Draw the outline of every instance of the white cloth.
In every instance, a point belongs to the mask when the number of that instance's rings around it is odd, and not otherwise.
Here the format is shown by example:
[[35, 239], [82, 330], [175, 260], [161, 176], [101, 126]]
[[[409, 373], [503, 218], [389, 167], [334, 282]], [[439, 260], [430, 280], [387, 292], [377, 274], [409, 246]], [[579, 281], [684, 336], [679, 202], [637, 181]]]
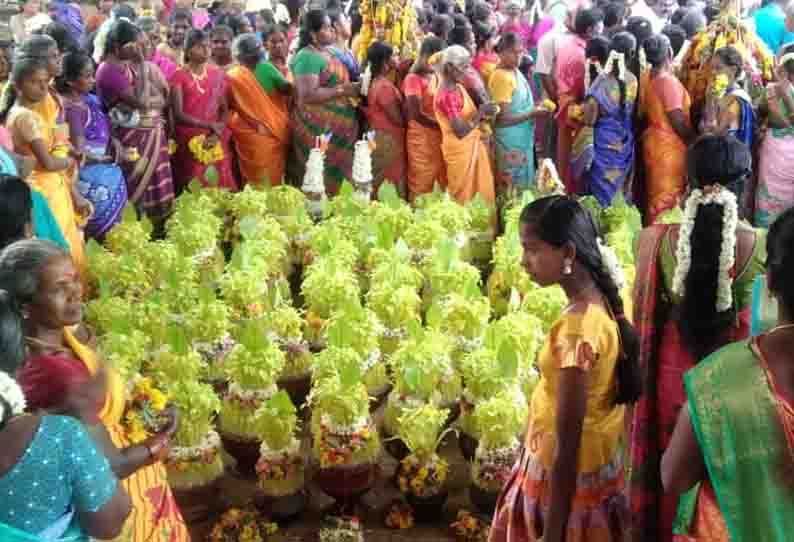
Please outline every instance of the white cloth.
[[537, 57], [534, 70], [536, 74], [545, 75], [553, 75], [556, 63], [557, 51], [562, 40], [569, 32], [561, 26], [558, 26], [553, 29], [542, 36], [538, 43], [537, 52]]
[[650, 21], [653, 33], [657, 34], [661, 32], [667, 22], [658, 16], [653, 10], [644, 0], [637, 0], [631, 7], [631, 16], [637, 16], [645, 18]]

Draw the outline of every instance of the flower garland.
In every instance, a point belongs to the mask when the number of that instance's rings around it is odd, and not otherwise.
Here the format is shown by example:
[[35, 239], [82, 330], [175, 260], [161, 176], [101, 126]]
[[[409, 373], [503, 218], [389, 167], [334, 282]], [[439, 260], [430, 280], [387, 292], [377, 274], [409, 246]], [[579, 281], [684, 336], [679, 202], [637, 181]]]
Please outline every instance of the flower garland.
[[511, 472], [517, 458], [520, 453], [520, 443], [516, 440], [513, 446], [493, 449], [485, 449], [481, 442], [476, 453], [475, 462], [472, 466], [473, 481], [477, 486], [490, 491], [500, 491], [509, 478]]
[[449, 468], [448, 462], [436, 454], [433, 454], [428, 461], [422, 462], [414, 455], [407, 456], [399, 463], [397, 480], [400, 491], [405, 494], [412, 494], [418, 497], [430, 497], [440, 493], [447, 479]]
[[300, 441], [294, 437], [288, 446], [279, 450], [271, 449], [264, 440], [260, 447], [260, 458], [257, 463], [256, 470], [258, 477], [260, 481], [277, 481], [284, 480], [298, 473], [303, 467], [304, 462], [300, 452]]
[[172, 468], [178, 471], [186, 471], [190, 466], [190, 464], [200, 462], [209, 465], [213, 463], [220, 453], [221, 447], [221, 440], [219, 434], [212, 429], [202, 440], [197, 446], [186, 447], [172, 446], [169, 451], [169, 454], [165, 462], [166, 468]]
[[361, 450], [365, 449], [369, 443], [375, 436], [377, 431], [368, 417], [364, 417], [350, 427], [344, 427], [333, 424], [327, 415], [322, 415], [318, 448], [321, 469], [341, 465], [349, 464], [355, 454]]
[[618, 258], [615, 252], [611, 247], [604, 243], [600, 237], [598, 237], [597, 242], [603, 265], [609, 275], [619, 290], [621, 290], [625, 287], [626, 283], [624, 274]]
[[159, 430], [162, 422], [160, 413], [164, 410], [168, 401], [168, 396], [154, 386], [152, 379], [138, 375], [129, 384], [128, 394], [131, 398], [128, 402], [122, 424], [125, 428], [129, 439], [134, 444], [140, 443]]
[[232, 508], [222, 515], [211, 531], [208, 542], [266, 542], [277, 531], [278, 527], [275, 523], [270, 522], [258, 511], [254, 509], [244, 509]]
[[348, 518], [342, 517], [334, 517], [326, 520], [327, 526], [321, 529], [318, 534], [318, 538], [319, 542], [363, 542], [364, 538], [361, 522], [356, 516]]
[[738, 211], [737, 198], [732, 192], [717, 185], [712, 185], [702, 190], [698, 189], [694, 190], [686, 202], [683, 221], [679, 235], [676, 252], [677, 265], [675, 271], [672, 288], [673, 292], [678, 295], [685, 295], [685, 281], [691, 266], [691, 248], [690, 241], [699, 205], [720, 204], [723, 208], [722, 240], [718, 268], [718, 281], [716, 305], [716, 311], [721, 312], [730, 309], [733, 304], [733, 295], [731, 286], [733, 281], [732, 271], [735, 264], [736, 230], [738, 223]]
[[471, 512], [462, 509], [458, 511], [456, 520], [450, 526], [456, 540], [460, 542], [485, 542], [488, 540], [490, 525], [472, 514]]
[[190, 139], [188, 143], [188, 148], [196, 160], [205, 165], [212, 164], [224, 160], [224, 153], [219, 141], [210, 147], [206, 147], [207, 136], [202, 134], [201, 135], [197, 135]]
[[[0, 396], [10, 405], [11, 411], [8, 417], [22, 415], [26, 409], [26, 402], [24, 394], [21, 388], [14, 378], [4, 372], [0, 371]], [[0, 420], [7, 416], [4, 405], [0, 402]]]

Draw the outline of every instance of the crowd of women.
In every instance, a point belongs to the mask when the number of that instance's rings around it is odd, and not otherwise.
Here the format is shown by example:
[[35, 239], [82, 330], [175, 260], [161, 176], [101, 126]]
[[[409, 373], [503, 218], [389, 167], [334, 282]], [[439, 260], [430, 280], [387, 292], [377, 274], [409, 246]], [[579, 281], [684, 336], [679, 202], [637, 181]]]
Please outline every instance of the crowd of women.
[[[225, 3], [206, 11], [179, 5], [140, 14], [106, 0], [84, 27], [67, 3], [53, 21], [34, 30], [32, 0], [12, 25], [18, 43], [0, 59], [0, 76], [5, 76], [0, 112], [0, 426], [0, 496], [0, 538], [14, 542], [101, 539], [183, 542], [190, 536], [169, 488], [162, 462], [180, 418], [172, 409], [161, 432], [134, 446], [122, 428], [125, 387], [95, 354], [90, 330], [82, 322], [83, 238], [103, 239], [129, 204], [161, 228], [177, 194], [191, 184], [237, 190], [246, 185], [301, 184], [308, 155], [320, 135], [330, 135], [325, 164], [326, 191], [332, 196], [351, 175], [354, 143], [367, 131], [374, 131], [373, 173], [377, 183], [390, 182], [409, 200], [440, 186], [462, 204], [477, 195], [490, 203], [534, 186], [539, 159], [551, 157], [569, 195], [542, 197], [524, 208], [520, 220], [523, 266], [537, 284], [562, 286], [570, 303], [548, 334], [536, 361], [542, 376], [533, 398], [525, 446], [496, 506], [490, 541], [784, 541], [794, 529], [794, 333], [794, 288], [786, 278], [794, 269], [794, 170], [785, 166], [794, 152], [794, 47], [786, 45], [786, 3], [761, 7], [754, 16], [758, 35], [778, 53], [775, 76], [761, 99], [743, 89], [750, 69], [743, 47], [714, 47], [708, 70], [720, 89], [697, 104], [677, 75], [681, 49], [717, 14], [711, 6], [611, 2], [598, 7], [555, 2], [546, 5], [428, 2], [419, 9], [418, 58], [404, 59], [386, 42], [374, 41], [357, 61], [360, 18], [355, 9], [303, 9], [300, 28], [295, 4], [276, 23], [270, 11], [247, 16]], [[646, 226], [637, 239], [635, 290], [630, 301], [579, 195], [592, 195], [605, 207], [620, 193], [641, 208]], [[751, 307], [769, 297], [778, 303], [778, 322], [751, 335]], [[684, 208], [680, 225], [659, 219], [679, 205]]]

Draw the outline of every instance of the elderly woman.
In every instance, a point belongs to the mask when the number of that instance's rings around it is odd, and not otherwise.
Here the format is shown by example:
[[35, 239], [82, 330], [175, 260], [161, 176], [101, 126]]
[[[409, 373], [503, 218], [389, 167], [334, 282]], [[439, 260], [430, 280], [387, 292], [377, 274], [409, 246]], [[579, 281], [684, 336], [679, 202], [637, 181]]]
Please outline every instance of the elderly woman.
[[331, 138], [326, 154], [325, 165], [326, 192], [331, 196], [336, 193], [342, 180], [352, 178], [353, 146], [359, 135], [359, 128], [355, 107], [350, 99], [359, 94], [359, 84], [350, 82], [349, 71], [341, 61], [329, 52], [329, 47], [334, 44], [335, 34], [331, 21], [325, 11], [316, 9], [308, 12], [305, 16], [299, 39], [299, 50], [292, 60], [290, 66], [295, 79], [297, 101], [291, 112], [290, 124], [295, 170], [290, 176], [297, 182], [301, 182], [304, 174], [304, 165], [317, 135], [330, 132]]
[[264, 51], [261, 43], [254, 33], [238, 35], [232, 46], [237, 64], [228, 71], [228, 100], [230, 109], [229, 126], [237, 153], [244, 182], [259, 185], [263, 183], [278, 185], [283, 182], [289, 141], [289, 115], [287, 105], [292, 86], [275, 66], [264, 60]]
[[[50, 242], [39, 240], [23, 240], [11, 244], [0, 253], [0, 290], [7, 291], [15, 308], [11, 314], [6, 314], [3, 332], [13, 331], [21, 337], [24, 329], [28, 360], [18, 374], [19, 383], [24, 391], [29, 410], [66, 412], [80, 418], [84, 425], [91, 427], [91, 432], [132, 501], [133, 507], [124, 529], [122, 540], [133, 542], [185, 542], [190, 539], [187, 528], [174, 502], [162, 462], [167, 453], [171, 437], [177, 428], [177, 413], [170, 409], [166, 411], [168, 420], [161, 432], [134, 446], [122, 422], [126, 401], [124, 384], [115, 372], [103, 366], [95, 352], [87, 345], [89, 336], [82, 324], [82, 287], [74, 265], [68, 254]], [[86, 406], [80, 408], [70, 400], [67, 383], [75, 384], [79, 395], [85, 395]], [[101, 495], [96, 495], [97, 499], [90, 506], [96, 508]], [[39, 522], [51, 516], [39, 516], [34, 519]], [[46, 483], [49, 490], [54, 478]]]
[[498, 110], [494, 103], [484, 103], [477, 109], [462, 83], [465, 72], [471, 65], [471, 56], [463, 46], [451, 46], [434, 56], [430, 62], [438, 66], [440, 73], [440, 84], [434, 100], [435, 115], [442, 132], [442, 153], [447, 167], [447, 192], [463, 205], [478, 193], [487, 201], [493, 203], [495, 199], [494, 182], [487, 146], [483, 141], [479, 124], [485, 118], [494, 116]]
[[3, 505], [0, 511], [0, 538], [5, 542], [36, 542], [48, 540], [69, 540], [75, 542], [88, 542], [89, 538], [108, 539], [118, 536], [131, 507], [129, 498], [111, 470], [109, 463], [80, 422], [72, 417], [25, 413], [24, 391], [15, 380], [15, 375], [25, 361], [26, 356], [15, 298], [3, 291], [0, 298], [0, 344], [3, 354], [0, 364], [0, 404], [4, 405], [0, 418], [0, 437], [4, 444], [0, 453], [0, 493], [3, 497]]

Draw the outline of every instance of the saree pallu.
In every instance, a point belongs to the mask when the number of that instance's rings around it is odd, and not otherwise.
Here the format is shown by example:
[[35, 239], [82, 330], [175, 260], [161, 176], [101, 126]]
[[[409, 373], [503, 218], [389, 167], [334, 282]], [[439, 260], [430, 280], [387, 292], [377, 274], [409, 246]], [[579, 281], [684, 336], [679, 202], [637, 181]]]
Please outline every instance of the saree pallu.
[[52, 213], [61, 231], [69, 246], [69, 251], [78, 270], [83, 274], [85, 270], [84, 236], [77, 223], [78, 217], [73, 204], [71, 185], [75, 181], [70, 174], [72, 170], [53, 172], [42, 169], [32, 152], [29, 144], [20, 144], [18, 139], [14, 134], [15, 119], [23, 115], [36, 115], [41, 124], [39, 135], [48, 149], [53, 149], [55, 141], [55, 135], [62, 109], [60, 103], [49, 93], [46, 99], [31, 109], [14, 106], [9, 114], [7, 124], [14, 138], [15, 151], [22, 155], [32, 158], [36, 163], [30, 175], [25, 179], [28, 184], [44, 196]]
[[[623, 492], [624, 482], [622, 452], [618, 452], [612, 460], [595, 472], [578, 474], [575, 491], [563, 538], [568, 542], [615, 542], [629, 540], [629, 511], [627, 499]], [[541, 539], [548, 519], [551, 496], [551, 473], [525, 447], [499, 498], [488, 538], [488, 542], [533, 542]]]
[[432, 192], [436, 181], [444, 188], [447, 184], [446, 177], [446, 164], [441, 150], [442, 140], [441, 130], [427, 127], [413, 120], [408, 123], [406, 134], [407, 172], [407, 182], [409, 197], [412, 201], [419, 195]]
[[794, 487], [792, 483], [792, 457], [783, 428], [782, 415], [790, 419], [793, 414], [790, 402], [781, 394], [760, 347], [761, 335], [748, 342], [735, 343], [713, 354], [685, 375], [685, 384], [692, 424], [708, 471], [709, 479], [732, 542], [781, 542], [789, 540], [794, 529]]
[[367, 99], [369, 104], [366, 109], [366, 116], [369, 130], [374, 130], [376, 147], [372, 153], [372, 170], [374, 178], [373, 189], [373, 197], [375, 197], [382, 183], [386, 181], [396, 186], [399, 193], [404, 194], [406, 165], [406, 130], [404, 126], [395, 125], [386, 114], [384, 107], [390, 105], [402, 110], [402, 96], [398, 88], [390, 81], [384, 78], [377, 78], [371, 85]]
[[141, 158], [134, 162], [123, 160], [120, 165], [126, 179], [129, 199], [139, 211], [152, 219], [162, 220], [170, 214], [175, 196], [168, 144], [164, 120], [158, 116], [141, 119], [141, 125], [134, 127], [114, 126], [114, 134], [123, 147], [136, 148]]
[[[219, 161], [208, 165], [198, 161], [188, 147], [192, 138], [200, 135], [209, 136], [212, 132], [206, 129], [177, 123], [174, 128], [174, 132], [177, 148], [172, 160], [172, 166], [176, 191], [184, 190], [191, 181], [196, 180], [203, 186], [213, 186], [234, 191], [237, 187], [232, 168], [232, 155], [230, 147], [231, 132], [226, 128], [220, 138], [220, 144], [223, 151], [223, 158]], [[226, 92], [225, 72], [209, 64], [206, 69], [206, 88], [201, 87], [199, 82], [184, 68], [176, 72], [171, 79], [171, 86], [180, 86], [182, 90], [182, 106], [185, 113], [201, 121], [211, 123], [220, 121], [219, 114], [220, 103]], [[216, 179], [207, 179], [207, 172], [210, 167], [214, 170]]]
[[785, 130], [769, 129], [761, 144], [758, 174], [758, 183], [755, 199], [755, 226], [768, 228], [774, 221], [778, 215], [794, 204], [794, 170], [791, 166], [794, 155], [794, 130]]
[[[187, 528], [169, 487], [165, 468], [161, 462], [149, 466], [143, 467], [121, 482], [132, 502], [132, 511], [126, 522], [121, 535], [116, 539], [120, 542], [188, 542], [190, 538]], [[106, 366], [107, 380], [107, 392], [104, 405], [99, 415], [100, 420], [106, 428], [114, 445], [121, 449], [132, 445], [121, 423], [126, 403], [124, 384], [116, 372]], [[78, 341], [66, 328], [64, 334], [67, 344], [92, 375], [100, 369], [100, 363], [95, 353], [89, 348]]]
[[[342, 97], [332, 99], [320, 104], [312, 104], [298, 103], [292, 110], [290, 117], [290, 133], [293, 156], [291, 162], [295, 170], [290, 172], [291, 179], [298, 184], [302, 182], [310, 151], [315, 145], [315, 138], [326, 133], [331, 133], [331, 139], [325, 155], [325, 182], [327, 195], [336, 195], [343, 180], [352, 178], [352, 166], [354, 145], [359, 135], [359, 126], [356, 110], [349, 98]], [[331, 88], [349, 82], [348, 70], [338, 59], [332, 57], [327, 60], [327, 65], [319, 74], [319, 86], [326, 88]]]
[[[534, 122], [528, 120], [519, 124], [503, 127], [495, 126], [496, 170], [496, 182], [500, 192], [507, 191], [513, 186], [520, 192], [534, 187], [535, 178], [534, 135]], [[534, 102], [531, 87], [522, 73], [517, 69], [512, 71], [516, 84], [510, 105], [511, 114], [519, 115], [532, 111], [534, 107]]]
[[598, 102], [599, 116], [593, 128], [593, 154], [591, 167], [585, 174], [585, 183], [586, 191], [596, 197], [600, 204], [605, 207], [609, 205], [617, 192], [621, 191], [626, 181], [632, 174], [635, 156], [633, 126], [633, 112], [636, 95], [636, 83], [632, 86], [631, 82], [626, 83], [625, 102], [622, 108], [620, 103], [615, 101], [610, 94], [606, 76], [600, 75], [594, 83], [587, 94]]
[[[272, 186], [281, 185], [284, 179], [289, 143], [289, 117], [286, 98], [276, 90], [270, 96], [257, 80], [253, 72], [244, 66], [238, 65], [229, 70], [228, 75], [231, 112], [228, 123], [239, 161], [241, 175], [245, 182], [260, 187], [266, 180]], [[263, 134], [257, 128], [257, 122], [268, 128]]]
[[686, 146], [677, 134], [665, 127], [651, 122], [642, 136], [642, 144], [643, 158], [646, 175], [646, 185], [647, 207], [646, 220], [648, 224], [653, 224], [660, 215], [676, 206], [686, 191]]
[[[635, 405], [629, 431], [630, 443], [629, 494], [631, 503], [633, 530], [643, 542], [671, 542], [672, 530], [678, 504], [678, 497], [664, 494], [660, 476], [661, 458], [670, 441], [680, 410], [686, 400], [683, 385], [683, 374], [696, 365], [697, 361], [683, 343], [674, 309], [661, 299], [664, 288], [661, 263], [663, 242], [671, 227], [667, 225], [655, 225], [642, 230], [638, 243], [638, 264], [634, 295], [634, 322], [640, 336], [640, 367], [643, 378], [643, 394]], [[739, 312], [737, 325], [727, 331], [722, 344], [747, 336], [749, 332], [750, 306]]]
[[[451, 126], [449, 119], [435, 107], [436, 118], [441, 128], [442, 136], [442, 154], [446, 164], [447, 176], [447, 191], [459, 204], [464, 204], [470, 200], [478, 193], [488, 202], [492, 204], [495, 200], [494, 182], [487, 145], [483, 141], [481, 132], [479, 128], [474, 128], [462, 139], [458, 138]], [[463, 109], [460, 115], [465, 118], [471, 115], [475, 110], [475, 105], [462, 85], [458, 85], [457, 89], [463, 98]], [[438, 102], [440, 93], [435, 97]]]

